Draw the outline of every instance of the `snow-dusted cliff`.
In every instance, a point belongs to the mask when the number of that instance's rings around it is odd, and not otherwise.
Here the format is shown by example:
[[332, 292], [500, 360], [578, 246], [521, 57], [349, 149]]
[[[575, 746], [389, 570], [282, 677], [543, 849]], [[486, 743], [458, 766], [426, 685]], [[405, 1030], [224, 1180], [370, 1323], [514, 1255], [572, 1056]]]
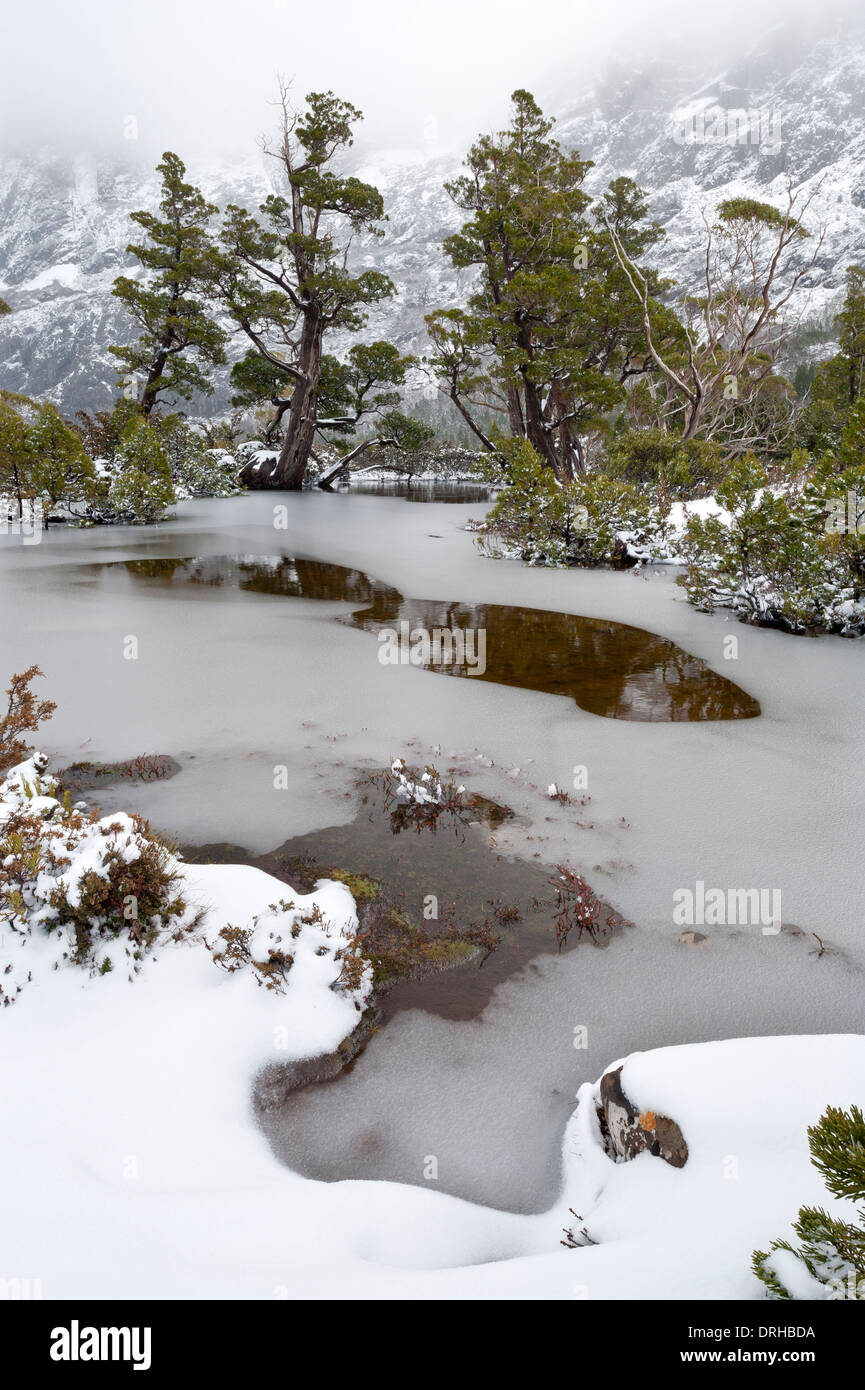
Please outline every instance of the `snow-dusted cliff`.
[[[606, 75], [590, 95], [566, 104], [559, 113], [559, 138], [597, 161], [589, 183], [599, 189], [616, 173], [630, 173], [650, 194], [653, 212], [668, 233], [657, 253], [666, 273], [686, 285], [698, 275], [703, 216], [721, 199], [741, 190], [781, 201], [788, 179], [812, 200], [805, 221], [814, 232], [826, 231], [814, 270], [804, 279], [795, 308], [804, 318], [829, 319], [838, 301], [847, 264], [865, 258], [865, 33], [821, 40], [804, 51], [792, 48], [781, 29], [766, 36], [723, 73], [689, 71], [659, 62]], [[158, 182], [150, 167], [82, 154], [73, 159], [46, 148], [28, 158], [0, 156], [0, 291], [17, 312], [0, 323], [0, 382], [7, 387], [54, 399], [67, 411], [105, 404], [111, 398], [115, 367], [106, 347], [130, 336], [129, 323], [109, 292], [114, 278], [129, 262], [124, 249], [133, 232], [129, 211], [156, 204]], [[393, 150], [365, 160], [357, 171], [381, 187], [390, 219], [387, 238], [355, 247], [360, 260], [388, 271], [398, 286], [398, 298], [376, 310], [369, 327], [370, 336], [388, 336], [406, 350], [423, 348], [423, 313], [461, 298], [466, 285], [441, 257], [441, 240], [460, 220], [441, 187], [458, 163], [458, 157]], [[189, 161], [189, 174], [213, 201], [255, 204], [267, 188], [267, 174], [254, 152], [246, 164]], [[224, 373], [213, 406], [226, 401]]]

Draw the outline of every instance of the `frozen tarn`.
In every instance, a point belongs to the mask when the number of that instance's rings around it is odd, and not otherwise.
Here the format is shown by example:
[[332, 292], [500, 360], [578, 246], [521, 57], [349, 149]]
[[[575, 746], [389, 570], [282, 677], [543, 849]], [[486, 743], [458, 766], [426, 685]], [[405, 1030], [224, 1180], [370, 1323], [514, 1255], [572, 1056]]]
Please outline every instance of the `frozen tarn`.
[[[861, 698], [865, 645], [830, 637], [808, 640], [695, 613], [663, 568], [636, 575], [596, 571], [544, 571], [481, 558], [460, 526], [477, 508], [312, 493], [280, 498], [288, 525], [275, 530], [273, 496], [182, 504], [176, 522], [156, 528], [51, 534], [33, 548], [0, 542], [4, 665], [12, 672], [39, 660], [59, 710], [46, 730], [54, 767], [76, 759], [114, 760], [154, 749], [179, 756], [184, 771], [169, 782], [106, 791], [103, 808], [139, 810], [187, 843], [228, 840], [263, 852], [304, 831], [348, 821], [355, 812], [347, 771], [361, 763], [383, 768], [397, 755], [447, 771], [456, 761], [458, 781], [522, 813], [528, 823], [497, 829], [498, 847], [573, 865], [638, 928], [609, 947], [536, 963], [501, 990], [480, 1024], [453, 1025], [415, 1014], [391, 1024], [310, 1122], [298, 1160], [317, 1171], [339, 1089], [350, 1085], [365, 1102], [375, 1093], [380, 1170], [422, 1182], [422, 1156], [439, 1154], [440, 1187], [531, 1211], [544, 1203], [558, 1182], [558, 1142], [575, 1088], [629, 1048], [749, 1033], [851, 1030], [861, 1026], [861, 770], [865, 746]], [[638, 724], [594, 717], [562, 698], [380, 664], [371, 638], [331, 620], [352, 606], [217, 589], [164, 593], [102, 570], [69, 570], [71, 563], [190, 554], [271, 553], [284, 550], [358, 568], [411, 595], [548, 608], [639, 625], [675, 641], [761, 701], [761, 718], [729, 722]], [[697, 884], [778, 891], [783, 921], [818, 934], [840, 954], [809, 955], [815, 940], [762, 932], [762, 925], [707, 927], [708, 949], [678, 946], [673, 894]], [[578, 830], [575, 808], [550, 802], [547, 787], [572, 787], [575, 767], [585, 767], [592, 801]], [[353, 1126], [343, 1114], [338, 1121], [357, 1176]], [[571, 1046], [578, 1024], [589, 1029], [586, 1053]], [[137, 638], [138, 659], [124, 659], [124, 639]], [[388, 1065], [399, 1041], [400, 1070]]]

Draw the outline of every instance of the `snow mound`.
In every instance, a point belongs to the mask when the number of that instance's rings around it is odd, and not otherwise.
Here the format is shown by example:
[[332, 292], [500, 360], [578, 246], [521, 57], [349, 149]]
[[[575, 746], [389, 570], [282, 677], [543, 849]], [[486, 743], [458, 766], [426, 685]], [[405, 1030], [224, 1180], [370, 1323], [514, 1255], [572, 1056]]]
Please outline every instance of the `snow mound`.
[[[776, 1238], [787, 1237], [801, 1204], [821, 1205], [851, 1221], [854, 1205], [832, 1200], [810, 1159], [806, 1133], [830, 1104], [846, 1108], [865, 1099], [865, 1036], [826, 1035], [738, 1039], [660, 1049], [631, 1055], [622, 1064], [622, 1090], [640, 1111], [666, 1115], [678, 1122], [688, 1146], [688, 1161], [678, 1170], [645, 1152], [629, 1162], [613, 1161], [605, 1150], [597, 1118], [599, 1083], [582, 1086], [565, 1141], [567, 1205], [576, 1209], [595, 1244], [574, 1252], [574, 1283], [583, 1283], [588, 1298], [759, 1298], [764, 1292], [750, 1270], [751, 1253]], [[802, 1281], [802, 1297], [826, 1297], [826, 1290]]]

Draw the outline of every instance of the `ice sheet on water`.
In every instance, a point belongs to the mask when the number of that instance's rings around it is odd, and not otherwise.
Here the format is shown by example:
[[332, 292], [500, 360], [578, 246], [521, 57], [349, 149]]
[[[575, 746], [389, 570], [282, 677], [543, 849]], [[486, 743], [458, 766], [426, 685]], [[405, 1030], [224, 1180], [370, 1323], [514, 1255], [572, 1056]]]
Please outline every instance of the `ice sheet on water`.
[[[801, 639], [700, 615], [688, 607], [667, 573], [549, 572], [481, 558], [460, 526], [473, 508], [409, 505], [390, 497], [303, 495], [287, 499], [287, 529], [274, 530], [273, 499], [262, 495], [182, 505], [175, 523], [148, 529], [48, 534], [39, 547], [0, 546], [4, 669], [18, 670], [38, 660], [59, 708], [43, 743], [56, 762], [160, 752], [178, 755], [184, 771], [171, 781], [120, 791], [102, 804], [140, 810], [187, 841], [229, 840], [263, 851], [304, 830], [349, 820], [348, 770], [361, 762], [384, 767], [395, 755], [434, 761], [446, 773], [451, 749], [472, 757], [472, 787], [533, 817], [535, 840], [526, 847], [550, 862], [567, 860], [639, 927], [627, 945], [544, 962], [507, 988], [479, 1026], [413, 1018], [379, 1039], [365, 1066], [330, 1090], [321, 1119], [343, 1089], [394, 1129], [385, 1148], [406, 1170], [439, 1145], [456, 1175], [454, 1190], [480, 1191], [477, 1174], [488, 1164], [496, 1201], [526, 1189], [542, 1160], [550, 1183], [556, 1140], [578, 1082], [632, 1047], [747, 1033], [859, 1027], [854, 998], [862, 968], [860, 854], [864, 733], [861, 698], [865, 645], [835, 638]], [[411, 596], [549, 608], [635, 624], [674, 640], [760, 699], [762, 717], [729, 723], [635, 724], [592, 717], [557, 697], [381, 664], [369, 636], [331, 621], [349, 606], [233, 591], [167, 594], [68, 564], [160, 555], [271, 553], [279, 549], [365, 570]], [[713, 886], [776, 889], [784, 918], [844, 949], [845, 957], [812, 958], [785, 937], [707, 928], [713, 943], [700, 954], [676, 945], [672, 893], [699, 880]], [[576, 828], [574, 807], [551, 805], [546, 786], [570, 787], [576, 766], [587, 768], [591, 830]], [[588, 1026], [592, 1052], [585, 1058], [570, 1045], [575, 1024]], [[394, 1128], [402, 1090], [418, 1096]], [[138, 660], [123, 659], [124, 637], [138, 638]], [[274, 789], [273, 768], [286, 765], [288, 791]], [[470, 1128], [484, 1140], [459, 1159]], [[504, 1144], [514, 1178], [499, 1178]], [[401, 1038], [400, 1069], [384, 1064]], [[507, 773], [527, 768], [537, 789]], [[725, 658], [725, 638], [736, 638], [736, 659]]]

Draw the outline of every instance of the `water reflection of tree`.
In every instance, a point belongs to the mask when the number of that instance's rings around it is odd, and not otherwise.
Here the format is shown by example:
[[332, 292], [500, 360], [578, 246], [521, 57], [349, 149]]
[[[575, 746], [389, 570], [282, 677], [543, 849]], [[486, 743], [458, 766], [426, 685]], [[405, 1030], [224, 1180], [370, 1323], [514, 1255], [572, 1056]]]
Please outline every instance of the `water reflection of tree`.
[[147, 578], [156, 578], [171, 581], [176, 572], [185, 570], [195, 562], [190, 559], [184, 558], [160, 558], [158, 559], [145, 559], [122, 562], [127, 571], [134, 575]]
[[408, 622], [410, 635], [419, 628], [431, 636], [435, 629], [474, 635], [473, 659], [478, 657], [477, 634], [485, 633], [485, 669], [479, 672], [474, 665], [453, 665], [448, 657], [429, 661], [430, 668], [447, 674], [571, 697], [584, 710], [608, 718], [648, 721], [711, 720], [752, 717], [760, 713], [760, 705], [736, 685], [669, 640], [633, 626], [566, 613], [513, 606], [432, 600], [407, 600], [398, 590], [373, 579], [362, 571], [324, 561], [278, 555], [266, 556], [211, 556], [182, 559], [166, 558], [123, 562], [136, 575], [208, 585], [228, 585], [255, 592], [365, 605], [340, 621], [373, 633]]
[[377, 596], [370, 608], [352, 615], [352, 624], [372, 631], [407, 620], [410, 634], [419, 628], [431, 635], [437, 629], [486, 634], [486, 670], [473, 675], [470, 666], [430, 660], [430, 668], [452, 675], [569, 696], [584, 709], [604, 717], [631, 720], [675, 721], [750, 717], [759, 713], [759, 705], [736, 686], [669, 640], [632, 626], [570, 614], [511, 606], [400, 599], [394, 590]]

